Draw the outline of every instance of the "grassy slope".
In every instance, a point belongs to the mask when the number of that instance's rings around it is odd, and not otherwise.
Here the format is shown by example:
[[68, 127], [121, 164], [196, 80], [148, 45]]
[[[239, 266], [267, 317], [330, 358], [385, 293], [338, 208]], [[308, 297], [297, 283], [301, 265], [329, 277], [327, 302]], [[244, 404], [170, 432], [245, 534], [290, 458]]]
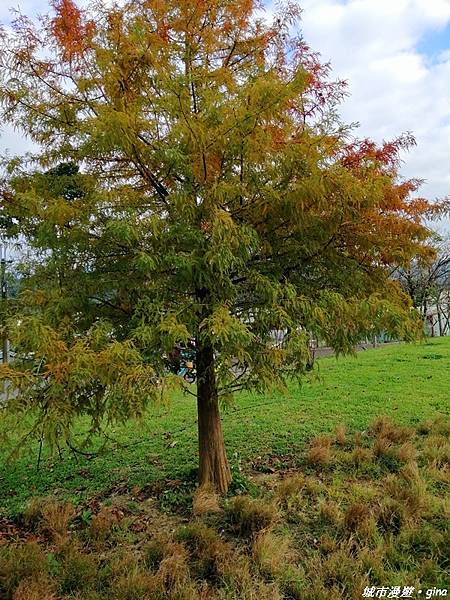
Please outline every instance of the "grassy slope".
[[448, 493], [450, 485], [450, 421], [426, 422], [415, 428], [398, 426], [384, 417], [377, 419], [367, 430], [350, 435], [341, 426], [332, 434], [323, 434], [311, 440], [305, 451], [296, 454], [298, 469], [259, 475], [249, 493], [222, 500], [206, 488], [186, 492], [185, 504], [169, 511], [151, 491], [143, 490], [113, 494], [100, 503], [95, 499], [78, 508], [49, 499], [32, 501], [16, 522], [4, 520], [5, 532], [0, 518], [0, 597], [5, 600], [268, 600], [361, 600], [365, 587], [413, 586], [413, 598], [427, 597], [436, 587], [446, 589], [450, 580], [450, 503]]
[[[362, 352], [356, 357], [336, 360], [332, 358], [321, 359], [318, 364], [318, 379], [299, 388], [292, 387], [288, 396], [282, 398], [277, 391], [261, 396], [245, 393], [237, 398], [236, 405], [224, 413], [224, 428], [230, 458], [234, 467], [241, 461], [250, 468], [250, 461], [263, 462], [267, 456], [290, 454], [294, 455], [312, 435], [331, 430], [338, 423], [344, 423], [352, 430], [363, 429], [379, 414], [390, 414], [398, 423], [411, 424], [441, 415], [448, 417], [450, 412], [450, 338], [431, 340], [428, 344], [392, 346]], [[77, 501], [95, 493], [102, 493], [112, 486], [122, 483], [142, 486], [158, 479], [186, 477], [196, 467], [196, 428], [194, 399], [190, 396], [176, 398], [169, 410], [162, 407], [152, 409], [143, 423], [133, 423], [111, 429], [110, 434], [115, 441], [111, 449], [91, 460], [79, 456], [77, 460], [66, 450], [61, 458], [44, 456], [40, 471], [36, 472], [36, 453], [24, 456], [12, 464], [3, 462], [0, 466], [0, 512], [16, 513], [31, 495], [54, 494]]]

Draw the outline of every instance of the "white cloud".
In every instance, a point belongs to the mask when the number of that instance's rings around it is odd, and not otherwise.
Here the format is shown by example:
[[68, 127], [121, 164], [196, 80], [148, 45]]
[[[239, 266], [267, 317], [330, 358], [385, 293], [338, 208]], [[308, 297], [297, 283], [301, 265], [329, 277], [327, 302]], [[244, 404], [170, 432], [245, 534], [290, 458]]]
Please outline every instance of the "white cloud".
[[45, 14], [48, 10], [48, 3], [40, 0], [17, 0], [8, 2], [4, 0], [0, 4], [0, 23], [8, 23], [15, 18], [15, 11], [19, 10], [23, 14], [32, 17], [36, 16], [40, 14]]
[[379, 141], [397, 136], [400, 132], [413, 131], [418, 145], [405, 157], [404, 176], [416, 176], [427, 180], [421, 192], [431, 198], [450, 195], [450, 36], [446, 49], [433, 59], [419, 51], [421, 41], [427, 36], [432, 36], [450, 24], [450, 0], [303, 0], [302, 34], [313, 49], [320, 51], [324, 60], [331, 61], [335, 76], [348, 79], [350, 98], [346, 100], [341, 112], [346, 121], [358, 121], [360, 125], [359, 135], [371, 137]]

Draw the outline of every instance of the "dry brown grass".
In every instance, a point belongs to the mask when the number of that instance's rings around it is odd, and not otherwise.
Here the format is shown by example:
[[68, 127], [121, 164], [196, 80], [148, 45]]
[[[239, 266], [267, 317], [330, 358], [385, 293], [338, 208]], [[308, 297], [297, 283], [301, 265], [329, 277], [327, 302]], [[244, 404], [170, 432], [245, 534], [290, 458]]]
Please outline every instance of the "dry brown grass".
[[200, 596], [191, 575], [189, 567], [189, 552], [181, 543], [166, 540], [163, 544], [163, 550], [160, 559], [150, 567], [144, 560], [144, 564], [140, 564], [137, 555], [124, 552], [115, 559], [111, 566], [111, 572], [114, 576], [108, 596], [112, 600], [198, 600]]
[[60, 583], [59, 588], [66, 593], [72, 593], [84, 588], [89, 590], [95, 585], [98, 576], [99, 558], [97, 554], [89, 552], [88, 549], [83, 548], [81, 544], [77, 541], [71, 541], [61, 546], [58, 557], [60, 564], [59, 575]]
[[220, 511], [219, 498], [213, 485], [204, 485], [197, 489], [193, 497], [193, 514], [196, 516], [200, 516], [211, 513], [216, 513]]
[[223, 600], [282, 600], [282, 595], [279, 586], [276, 582], [268, 582], [260, 580], [253, 570], [249, 557], [240, 552], [236, 552], [233, 556], [229, 557], [221, 562], [220, 576], [224, 586], [218, 590], [218, 599]]
[[262, 574], [271, 578], [279, 576], [286, 569], [286, 565], [291, 564], [295, 561], [295, 553], [292, 546], [292, 540], [284, 534], [284, 536], [268, 531], [266, 531], [259, 534], [256, 538], [253, 544], [253, 557]]
[[372, 433], [378, 437], [385, 439], [392, 443], [401, 443], [409, 440], [413, 437], [415, 432], [412, 428], [404, 427], [394, 423], [389, 417], [381, 416], [376, 419], [373, 422], [370, 429]]
[[45, 551], [37, 542], [30, 542], [21, 544], [10, 544], [7, 548], [0, 546], [1, 553], [0, 556], [0, 592], [2, 592], [6, 599], [12, 598], [14, 592], [22, 581], [27, 580], [31, 581], [38, 580], [45, 574], [47, 565], [47, 559]]
[[378, 435], [375, 440], [373, 447], [373, 453], [376, 458], [381, 458], [390, 455], [392, 448], [392, 444], [390, 440], [386, 437], [382, 435]]
[[317, 497], [326, 492], [327, 488], [323, 483], [323, 482], [318, 479], [314, 477], [309, 477], [305, 479], [304, 488], [304, 494], [309, 497], [313, 499], [317, 498]]
[[307, 565], [308, 581], [301, 598], [307, 600], [328, 600], [331, 598], [334, 600], [360, 600], [361, 596], [361, 592], [368, 583], [368, 577], [361, 573], [359, 564], [350, 548], [342, 546], [335, 551], [323, 557], [315, 556], [309, 560]]
[[327, 434], [322, 434], [312, 439], [310, 443], [311, 447], [313, 447], [330, 448], [333, 442], [334, 441], [332, 436]]
[[76, 592], [67, 596], [62, 597], [61, 600], [105, 600], [104, 596], [99, 592], [94, 591], [96, 590], [84, 590], [81, 592]]
[[397, 476], [391, 475], [385, 478], [384, 483], [386, 491], [391, 497], [402, 503], [408, 514], [412, 517], [418, 516], [428, 508], [429, 504], [429, 497], [426, 484], [420, 474], [417, 463], [410, 462], [403, 467]]
[[307, 455], [308, 464], [318, 467], [324, 467], [330, 464], [332, 460], [332, 456], [331, 447], [334, 440], [332, 436], [326, 434], [315, 437], [311, 442]]
[[53, 500], [44, 504], [42, 508], [42, 518], [38, 528], [44, 533], [49, 536], [52, 541], [59, 545], [65, 543], [70, 535], [69, 528], [70, 523], [75, 515], [74, 507], [69, 503], [60, 503]]
[[431, 465], [433, 466], [428, 467], [427, 472], [429, 478], [433, 481], [442, 484], [446, 486], [450, 486], [450, 468], [446, 465], [440, 467], [435, 465]]
[[[433, 426], [425, 436], [413, 436], [411, 441], [399, 441], [405, 434], [392, 433], [396, 428], [381, 418], [374, 428], [374, 435], [364, 437], [364, 445], [337, 449], [338, 437], [319, 436], [307, 450], [333, 452], [337, 459], [334, 468], [307, 474], [298, 473], [280, 480], [273, 474], [270, 487], [260, 486], [258, 499], [245, 495], [228, 500], [223, 511], [217, 511], [217, 498], [210, 499], [210, 490], [198, 490], [194, 505], [195, 515], [188, 518], [161, 512], [153, 499], [134, 507], [133, 519], [126, 510], [101, 509], [88, 526], [79, 519], [72, 521], [73, 513], [67, 506], [41, 500], [28, 507], [28, 516], [23, 519], [39, 538], [39, 543], [15, 544], [0, 548], [0, 598], [7, 600], [205, 600], [352, 600], [360, 599], [363, 586], [405, 579], [444, 586], [444, 567], [448, 560], [450, 504], [444, 493], [450, 477], [446, 456], [447, 437]], [[368, 444], [385, 446], [378, 450], [380, 457], [387, 455], [388, 460], [375, 461]], [[122, 494], [123, 507], [129, 506], [130, 498]], [[354, 469], [351, 464], [365, 464], [363, 469]]]
[[305, 484], [305, 477], [301, 474], [297, 474], [297, 475], [284, 478], [278, 485], [276, 491], [276, 495], [278, 499], [281, 503], [285, 505], [293, 498], [299, 497], [301, 494]]
[[154, 592], [158, 592], [169, 599], [174, 598], [189, 600], [196, 597], [193, 588], [190, 576], [189, 563], [189, 554], [186, 548], [181, 544], [171, 544], [171, 553], [161, 561], [158, 571], [153, 577], [152, 584]]
[[435, 426], [435, 422], [431, 419], [427, 419], [427, 420], [420, 423], [417, 428], [417, 432], [421, 435], [428, 435], [432, 430]]
[[338, 526], [342, 523], [343, 517], [342, 513], [338, 505], [335, 501], [331, 500], [327, 500], [319, 503], [319, 514], [322, 520], [326, 522], [335, 526]]
[[393, 498], [387, 498], [382, 500], [377, 511], [377, 522], [382, 532], [398, 534], [406, 520], [406, 513], [403, 505]]
[[339, 546], [339, 542], [333, 537], [327, 533], [321, 536], [319, 540], [319, 548], [322, 554], [326, 555], [336, 551]]
[[43, 577], [38, 579], [30, 578], [32, 579], [25, 579], [20, 582], [13, 595], [13, 600], [56, 600], [57, 596], [56, 595], [54, 583], [47, 577]]
[[89, 529], [90, 536], [94, 541], [103, 542], [107, 540], [113, 532], [113, 530], [118, 521], [118, 516], [110, 507], [102, 507], [100, 511], [92, 517]]
[[363, 436], [361, 432], [356, 432], [354, 435], [354, 442], [355, 446], [362, 446], [363, 444]]
[[394, 453], [398, 460], [406, 463], [411, 461], [415, 461], [417, 458], [417, 451], [415, 447], [410, 442], [406, 442], [396, 449]]
[[351, 532], [356, 531], [362, 528], [372, 516], [371, 509], [366, 503], [357, 502], [349, 505], [346, 510], [344, 516], [344, 525], [347, 530]]
[[158, 569], [163, 559], [171, 554], [171, 540], [166, 536], [156, 536], [156, 537], [144, 543], [141, 549], [141, 556], [146, 569], [152, 572], [156, 572]]
[[152, 600], [156, 597], [154, 595], [154, 588], [152, 579], [149, 574], [141, 571], [137, 566], [122, 574], [114, 580], [109, 596], [111, 600]]
[[312, 446], [309, 450], [307, 455], [307, 459], [310, 464], [317, 467], [321, 467], [328, 466], [332, 460], [332, 456], [331, 452], [330, 447], [324, 446]]
[[238, 496], [231, 500], [226, 509], [226, 517], [233, 529], [241, 535], [246, 536], [251, 536], [259, 532], [272, 526], [279, 518], [278, 506], [272, 501], [260, 500], [258, 499], [254, 500], [245, 496]]
[[30, 499], [27, 504], [22, 513], [21, 517], [23, 522], [27, 527], [34, 528], [36, 527], [42, 518], [42, 510], [44, 506], [50, 500], [43, 498], [39, 497], [35, 497]]
[[341, 446], [345, 446], [346, 442], [346, 438], [347, 430], [346, 426], [343, 424], [338, 424], [335, 428], [335, 439], [337, 444]]
[[450, 442], [448, 438], [442, 435], [434, 434], [429, 436], [425, 442], [423, 452], [426, 459], [430, 462], [432, 466], [439, 468], [446, 467], [444, 466], [450, 467]]
[[360, 446], [356, 446], [353, 450], [350, 455], [350, 460], [354, 465], [359, 466], [363, 464], [372, 462], [373, 454], [371, 450]]
[[226, 560], [232, 551], [230, 546], [219, 536], [217, 532], [203, 523], [198, 521], [180, 529], [177, 534], [178, 541], [182, 542], [189, 552], [189, 563], [193, 572], [197, 578], [201, 578], [209, 580], [213, 579], [217, 576], [219, 569], [218, 565], [222, 560]]

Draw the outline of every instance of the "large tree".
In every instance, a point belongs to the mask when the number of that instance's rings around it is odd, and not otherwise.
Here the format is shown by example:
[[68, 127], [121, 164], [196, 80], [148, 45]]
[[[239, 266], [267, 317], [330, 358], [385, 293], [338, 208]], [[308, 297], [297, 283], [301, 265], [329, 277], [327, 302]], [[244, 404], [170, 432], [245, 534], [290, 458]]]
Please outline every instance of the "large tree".
[[[30, 411], [38, 435], [68, 438], [77, 415], [88, 414], [95, 432], [104, 419], [124, 419], [138, 415], [174, 381], [165, 371], [165, 356], [178, 344], [195, 339], [196, 357], [200, 480], [226, 492], [230, 479], [219, 411], [219, 400], [244, 387], [262, 390], [302, 374], [309, 364], [308, 334], [324, 339], [339, 352], [348, 352], [360, 338], [384, 329], [400, 337], [413, 336], [417, 328], [406, 296], [389, 276], [393, 268], [424, 252], [428, 233], [420, 218], [430, 207], [425, 200], [412, 198], [419, 182], [398, 179], [399, 153], [414, 142], [409, 135], [378, 146], [368, 140], [356, 140], [338, 118], [336, 108], [345, 95], [345, 83], [329, 81], [329, 70], [294, 32], [298, 30], [298, 6], [287, 2], [269, 23], [253, 0], [139, 0], [107, 7], [99, 2], [84, 13], [69, 0], [55, 0], [54, 13], [35, 24], [22, 15], [2, 40], [0, 94], [4, 118], [32, 139], [40, 149], [32, 156], [8, 163], [9, 179], [3, 190], [3, 211], [15, 224], [15, 232], [34, 249], [19, 301], [9, 309], [8, 334], [20, 359], [2, 372], [22, 393], [8, 401], [12, 412]], [[273, 330], [285, 332], [282, 345], [274, 342]]]

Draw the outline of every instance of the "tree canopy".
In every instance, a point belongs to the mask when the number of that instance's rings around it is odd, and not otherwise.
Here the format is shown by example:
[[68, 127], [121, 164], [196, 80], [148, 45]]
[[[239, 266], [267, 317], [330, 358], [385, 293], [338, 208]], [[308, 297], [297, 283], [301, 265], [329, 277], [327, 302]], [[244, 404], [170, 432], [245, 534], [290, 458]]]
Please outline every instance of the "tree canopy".
[[[3, 190], [2, 219], [13, 220], [10, 235], [20, 235], [35, 251], [20, 297], [9, 307], [8, 334], [19, 358], [2, 372], [22, 393], [8, 401], [12, 414], [32, 413], [36, 434], [51, 440], [70, 439], [72, 423], [81, 413], [90, 416], [94, 432], [107, 420], [121, 420], [144, 414], [145, 406], [179, 383], [166, 372], [165, 357], [178, 344], [195, 340], [201, 481], [225, 491], [230, 481], [217, 401], [242, 388], [264, 389], [303, 374], [309, 363], [309, 335], [323, 339], [338, 352], [350, 352], [359, 339], [383, 330], [408, 339], [419, 331], [407, 296], [390, 276], [393, 269], [429, 252], [423, 217], [433, 206], [415, 195], [421, 181], [399, 178], [400, 154], [415, 142], [410, 134], [380, 145], [355, 138], [353, 130], [340, 122], [337, 110], [346, 93], [345, 82], [330, 80], [330, 65], [324, 65], [298, 33], [299, 11], [296, 3], [283, 4], [270, 22], [253, 0], [149, 0], [80, 9], [70, 0], [55, 0], [52, 14], [35, 23], [20, 14], [11, 33], [3, 33], [0, 61], [2, 116], [39, 145], [35, 154], [8, 162], [8, 178]], [[284, 330], [283, 344], [274, 343], [273, 330]]]

